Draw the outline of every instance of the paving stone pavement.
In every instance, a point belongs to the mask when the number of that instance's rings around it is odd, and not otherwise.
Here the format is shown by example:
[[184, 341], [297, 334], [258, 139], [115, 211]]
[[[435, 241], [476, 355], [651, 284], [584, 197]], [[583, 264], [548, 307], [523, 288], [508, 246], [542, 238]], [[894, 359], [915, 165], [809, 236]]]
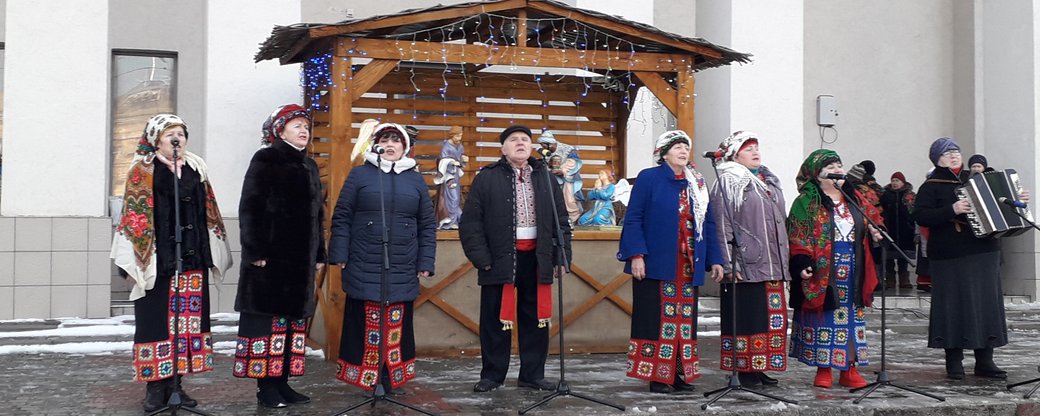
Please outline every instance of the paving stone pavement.
[[[727, 373], [719, 371], [719, 336], [700, 337], [701, 377], [695, 382], [696, 391], [688, 394], [663, 395], [648, 393], [646, 383], [624, 377], [626, 360], [623, 354], [567, 355], [566, 375], [573, 391], [626, 406], [625, 413], [572, 397], [558, 398], [529, 413], [533, 415], [639, 414], [842, 415], [1040, 415], [1040, 392], [1028, 400], [1021, 397], [1032, 386], [1025, 386], [1008, 393], [1005, 382], [972, 377], [973, 358], [966, 352], [965, 366], [969, 374], [965, 381], [955, 382], [945, 380], [942, 351], [925, 348], [926, 310], [891, 310], [889, 320], [894, 323], [887, 336], [887, 367], [894, 382], [914, 386], [946, 398], [945, 403], [885, 386], [858, 404], [851, 403], [858, 395], [841, 388], [823, 389], [810, 387], [815, 370], [791, 359], [786, 372], [772, 374], [782, 382], [779, 387], [766, 387], [764, 391], [800, 402], [789, 406], [741, 392], [731, 393], [704, 412], [699, 407], [707, 401], [702, 392], [725, 386]], [[6, 394], [0, 395], [0, 415], [140, 415], [144, 386], [131, 381], [129, 353], [74, 354], [36, 353], [0, 354], [0, 383]], [[185, 389], [202, 404], [198, 408], [215, 415], [330, 415], [365, 398], [362, 391], [334, 379], [335, 364], [312, 356], [307, 361], [307, 375], [292, 380], [295, 387], [313, 398], [311, 403], [274, 411], [256, 406], [254, 381], [231, 377], [232, 357], [226, 351], [216, 357], [216, 370], [185, 378]], [[480, 369], [479, 357], [462, 358], [422, 358], [417, 364], [418, 377], [404, 387], [404, 394], [393, 398], [440, 414], [511, 415], [540, 399], [543, 393], [515, 387], [516, 359], [505, 387], [482, 395], [471, 391]], [[997, 350], [996, 359], [1010, 374], [1010, 382], [1039, 377], [1040, 310], [1009, 311], [1010, 345]], [[868, 317], [871, 364], [861, 370], [869, 382], [880, 367], [878, 313]], [[92, 341], [126, 341], [126, 337], [111, 336], [96, 338], [0, 338], [0, 345], [39, 344]], [[350, 414], [369, 415], [400, 415], [416, 413], [385, 402], [357, 409]], [[553, 380], [559, 376], [557, 356], [550, 357], [546, 375]], [[220, 334], [216, 341], [230, 341], [234, 334]]]

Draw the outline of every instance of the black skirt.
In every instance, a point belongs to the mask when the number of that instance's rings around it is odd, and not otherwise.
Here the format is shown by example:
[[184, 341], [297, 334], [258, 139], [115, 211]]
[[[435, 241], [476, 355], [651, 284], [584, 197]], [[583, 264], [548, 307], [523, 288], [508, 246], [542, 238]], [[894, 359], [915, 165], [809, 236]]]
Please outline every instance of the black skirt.
[[1007, 329], [1000, 277], [1000, 251], [995, 251], [952, 259], [931, 259], [930, 264], [932, 276], [931, 306], [929, 324], [928, 346], [932, 348], [951, 348], [974, 349], [999, 347], [1007, 344]]

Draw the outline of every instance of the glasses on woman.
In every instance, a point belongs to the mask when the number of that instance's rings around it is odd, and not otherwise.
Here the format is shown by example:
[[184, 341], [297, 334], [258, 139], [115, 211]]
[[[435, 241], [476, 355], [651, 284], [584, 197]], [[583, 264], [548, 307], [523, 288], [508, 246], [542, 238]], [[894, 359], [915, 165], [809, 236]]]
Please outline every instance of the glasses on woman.
[[961, 156], [961, 152], [958, 150], [950, 150], [943, 153], [942, 153], [941, 157], [957, 157]]

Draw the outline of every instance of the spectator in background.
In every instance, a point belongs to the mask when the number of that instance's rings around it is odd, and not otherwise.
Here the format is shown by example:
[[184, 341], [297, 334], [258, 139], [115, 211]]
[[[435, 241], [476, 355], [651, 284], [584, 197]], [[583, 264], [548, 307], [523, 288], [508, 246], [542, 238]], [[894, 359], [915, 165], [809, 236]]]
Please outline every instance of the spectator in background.
[[[885, 187], [880, 199], [885, 226], [889, 234], [895, 241], [897, 247], [903, 252], [912, 253], [914, 246], [915, 224], [911, 215], [915, 197], [912, 185], [906, 182], [904, 174], [896, 171], [891, 177], [890, 184]], [[912, 288], [910, 281], [908, 269], [908, 263], [899, 253], [892, 251], [891, 247], [886, 245], [885, 249], [890, 250], [887, 256], [885, 266], [885, 277], [887, 282], [893, 282], [903, 288]], [[898, 275], [896, 275], [896, 264], [898, 264]]]

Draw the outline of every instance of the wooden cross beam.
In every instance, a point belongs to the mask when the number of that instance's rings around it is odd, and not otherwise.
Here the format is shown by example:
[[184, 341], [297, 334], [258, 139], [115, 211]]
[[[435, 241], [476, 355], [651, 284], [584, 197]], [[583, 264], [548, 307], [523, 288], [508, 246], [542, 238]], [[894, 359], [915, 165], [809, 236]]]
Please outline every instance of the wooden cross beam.
[[611, 70], [670, 72], [688, 71], [692, 69], [694, 56], [690, 55], [641, 52], [558, 49], [500, 45], [439, 43], [405, 40], [373, 39], [354, 37], [346, 37], [337, 42], [336, 56], [344, 56], [420, 62], [501, 65]]

